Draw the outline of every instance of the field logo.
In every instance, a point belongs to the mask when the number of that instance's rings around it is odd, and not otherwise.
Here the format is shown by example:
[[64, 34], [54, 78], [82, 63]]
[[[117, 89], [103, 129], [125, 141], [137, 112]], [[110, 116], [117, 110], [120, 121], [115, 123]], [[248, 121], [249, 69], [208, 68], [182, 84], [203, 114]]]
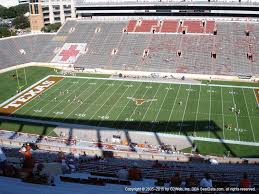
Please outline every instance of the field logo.
[[127, 97], [127, 99], [134, 101], [136, 105], [141, 105], [145, 103], [146, 102], [150, 102], [157, 101], [157, 99], [139, 99], [131, 97]]

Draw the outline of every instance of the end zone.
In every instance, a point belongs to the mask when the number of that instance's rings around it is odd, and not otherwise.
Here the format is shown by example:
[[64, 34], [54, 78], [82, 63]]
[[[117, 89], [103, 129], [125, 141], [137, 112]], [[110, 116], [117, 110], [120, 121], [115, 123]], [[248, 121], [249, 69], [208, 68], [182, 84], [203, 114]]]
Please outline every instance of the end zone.
[[63, 79], [65, 78], [61, 77], [57, 77], [49, 76], [35, 85], [16, 96], [15, 98], [10, 101], [5, 103], [0, 106], [0, 114], [11, 114], [15, 112], [24, 105], [39, 95], [43, 93], [58, 82]]

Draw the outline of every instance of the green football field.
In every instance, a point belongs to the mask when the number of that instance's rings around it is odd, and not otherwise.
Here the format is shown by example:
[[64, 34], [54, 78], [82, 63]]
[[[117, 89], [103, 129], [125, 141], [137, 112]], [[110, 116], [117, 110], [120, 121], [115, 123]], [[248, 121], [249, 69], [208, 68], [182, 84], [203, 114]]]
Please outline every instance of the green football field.
[[[253, 142], [259, 142], [259, 110], [255, 95], [254, 89], [245, 86], [213, 85], [208, 85], [204, 84], [198, 85], [128, 81], [121, 81], [102, 78], [85, 78], [66, 77], [48, 90], [25, 105], [14, 113], [15, 116], [27, 117], [44, 120], [83, 124], [121, 129], [158, 132], [199, 137], [212, 138], [220, 138], [229, 140]], [[240, 114], [236, 113], [240, 110]]]

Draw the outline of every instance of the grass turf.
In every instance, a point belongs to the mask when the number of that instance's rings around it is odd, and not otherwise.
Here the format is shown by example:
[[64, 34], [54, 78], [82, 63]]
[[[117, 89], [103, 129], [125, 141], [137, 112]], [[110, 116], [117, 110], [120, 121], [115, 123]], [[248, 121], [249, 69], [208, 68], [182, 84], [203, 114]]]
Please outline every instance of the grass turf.
[[227, 81], [211, 80], [213, 81], [206, 80], [202, 80], [201, 83], [206, 84], [208, 83], [211, 84], [227, 85], [240, 86], [248, 86], [255, 87], [259, 87], [259, 82], [237, 82], [231, 81]]
[[[194, 141], [197, 147], [197, 149], [199, 152], [200, 153], [210, 155], [223, 156], [227, 156], [228, 151], [230, 151], [230, 156], [233, 157], [237, 157], [252, 158], [258, 158], [259, 156], [259, 146], [252, 146], [233, 144], [225, 144], [213, 142], [198, 141]], [[189, 148], [183, 149], [182, 151], [186, 153], [190, 153], [191, 151], [191, 147]]]
[[[17, 77], [13, 77], [13, 75], [16, 75], [16, 70], [12, 70], [4, 73], [0, 74], [0, 103], [1, 103], [10, 98], [16, 94], [18, 89], [17, 81]], [[56, 73], [53, 68], [43, 67], [26, 67], [25, 69], [27, 80], [27, 85], [22, 89], [25, 89], [36, 82], [51, 74], [56, 74]], [[24, 67], [23, 68], [17, 69], [17, 73], [19, 78], [20, 85], [25, 85]]]
[[[254, 91], [247, 88], [223, 87], [219, 87], [203, 85], [186, 85], [159, 83], [105, 80], [86, 78], [65, 78], [46, 92], [18, 110], [14, 115], [19, 116], [73, 123], [84, 124], [122, 129], [126, 129], [167, 133], [181, 135], [188, 135], [209, 138], [220, 138], [229, 140], [255, 142], [259, 142], [259, 131], [258, 122], [259, 116]], [[239, 115], [229, 109], [235, 104], [241, 112]], [[230, 125], [232, 129], [227, 129], [225, 125]], [[83, 101], [82, 105], [76, 101]], [[76, 95], [78, 100], [73, 101]], [[136, 102], [140, 103], [138, 106]]]
[[34, 134], [43, 135], [57, 136], [55, 132], [53, 131], [56, 126], [46, 125], [37, 124], [33, 123], [29, 123], [14, 121], [16, 122], [10, 121], [8, 121], [0, 120], [0, 128], [4, 130], [14, 131], [17, 132], [30, 133]]
[[[35, 83], [41, 79], [42, 79], [48, 75], [54, 75], [58, 73], [52, 68], [44, 67], [32, 66], [29, 67], [21, 68], [17, 69], [17, 73], [19, 78], [20, 85], [25, 87], [22, 88], [23, 90]], [[4, 91], [5, 92], [0, 92], [0, 103], [1, 103], [15, 95], [17, 93], [18, 87], [17, 81], [17, 77], [13, 77], [13, 75], [16, 75], [16, 70], [6, 72], [0, 74], [0, 91]], [[105, 74], [101, 74], [81, 73], [76, 73], [77, 76], [88, 77], [94, 77], [107, 78], [111, 76], [112, 75]], [[28, 85], [25, 85], [25, 74], [26, 72], [27, 84]]]

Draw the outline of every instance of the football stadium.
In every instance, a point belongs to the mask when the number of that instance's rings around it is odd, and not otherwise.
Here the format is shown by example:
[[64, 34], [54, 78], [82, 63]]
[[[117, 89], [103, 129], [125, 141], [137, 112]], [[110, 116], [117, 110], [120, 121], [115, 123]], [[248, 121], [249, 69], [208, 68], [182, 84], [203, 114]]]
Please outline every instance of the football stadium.
[[[19, 29], [17, 35], [8, 37], [1, 35], [0, 42], [0, 193], [16, 194], [45, 193], [62, 193], [121, 194], [125, 193], [144, 194], [183, 193], [257, 193], [259, 188], [259, 19], [259, 2], [255, 0], [132, 0], [120, 1], [102, 0], [98, 1], [84, 0], [55, 1], [31, 0], [27, 2], [20, 2], [28, 11], [28, 28], [24, 30]], [[6, 19], [0, 14], [1, 25], [5, 26]], [[45, 30], [59, 24], [56, 30]]]

